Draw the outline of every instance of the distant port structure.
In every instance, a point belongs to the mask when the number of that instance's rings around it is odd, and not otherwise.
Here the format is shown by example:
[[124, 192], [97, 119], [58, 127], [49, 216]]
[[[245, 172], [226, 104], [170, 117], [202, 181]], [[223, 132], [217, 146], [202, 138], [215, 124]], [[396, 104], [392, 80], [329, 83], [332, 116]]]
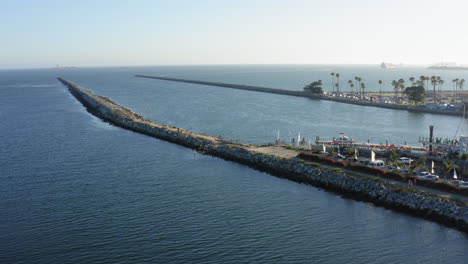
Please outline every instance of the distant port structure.
[[460, 65], [454, 62], [441, 62], [428, 67], [428, 69], [439, 70], [468, 70], [468, 66], [462, 65]]
[[[398, 100], [395, 95], [395, 102], [382, 100], [382, 92], [380, 92], [380, 99], [376, 98], [378, 93], [364, 93], [365, 84], [360, 82], [361, 93], [356, 93], [352, 94], [334, 91], [330, 93], [323, 92], [321, 88], [321, 80], [317, 81], [307, 86], [302, 90], [290, 90], [248, 85], [234, 84], [218, 82], [213, 82], [200, 80], [196, 80], [158, 76], [143, 75], [137, 74], [135, 77], [187, 83], [220, 87], [259, 92], [301, 97], [318, 100], [325, 100], [357, 105], [378, 107], [399, 110], [427, 113], [448, 115], [457, 116], [464, 116], [464, 109], [467, 109], [463, 105], [451, 106], [426, 105], [410, 104], [402, 104], [396, 102]], [[320, 88], [320, 92], [314, 92], [311, 86], [314, 84]], [[368, 96], [371, 94], [376, 94], [376, 96]], [[397, 85], [403, 85], [400, 81]]]

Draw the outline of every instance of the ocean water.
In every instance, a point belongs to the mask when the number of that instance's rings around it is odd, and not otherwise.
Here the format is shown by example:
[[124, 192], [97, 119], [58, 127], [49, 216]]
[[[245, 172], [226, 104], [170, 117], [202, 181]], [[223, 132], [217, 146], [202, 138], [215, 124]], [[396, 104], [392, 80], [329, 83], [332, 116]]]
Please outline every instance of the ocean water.
[[[361, 202], [345, 199], [317, 188], [280, 179], [238, 164], [202, 155], [183, 147], [111, 126], [90, 115], [55, 78], [61, 76], [129, 108], [152, 120], [208, 134], [246, 142], [259, 143], [273, 141], [278, 129], [284, 137], [298, 132], [307, 137], [331, 137], [343, 132], [362, 140], [417, 143], [417, 136], [426, 135], [430, 124], [435, 125], [436, 136], [453, 137], [461, 118], [391, 110], [189, 84], [134, 78], [133, 74], [149, 74], [296, 89], [311, 80], [328, 76], [330, 71], [360, 75], [370, 79], [385, 79], [376, 73], [383, 71], [369, 66], [232, 66], [162, 67], [131, 67], [0, 71], [0, 246], [0, 263], [330, 263], [464, 263], [468, 246], [467, 235], [451, 228]], [[400, 69], [408, 76], [420, 74], [424, 69]]]

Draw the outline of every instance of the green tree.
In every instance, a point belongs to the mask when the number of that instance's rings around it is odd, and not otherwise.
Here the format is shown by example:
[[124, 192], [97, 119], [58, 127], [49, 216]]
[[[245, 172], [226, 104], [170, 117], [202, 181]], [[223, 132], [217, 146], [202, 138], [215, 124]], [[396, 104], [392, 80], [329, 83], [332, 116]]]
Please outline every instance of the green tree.
[[404, 93], [407, 95], [409, 100], [415, 102], [416, 104], [424, 101], [425, 90], [423, 86], [411, 86], [413, 87], [408, 87], [406, 88]]
[[[362, 78], [357, 76], [356, 75], [355, 80], [360, 84], [358, 84], [357, 88], [359, 91], [360, 86], [361, 88], [361, 84]], [[360, 97], [362, 100], [362, 95], [363, 97], [362, 93]]]
[[459, 82], [460, 91], [463, 92], [463, 87], [465, 80], [463, 79], [462, 78]]
[[452, 161], [444, 162], [446, 161], [442, 162], [443, 168], [443, 172], [445, 176], [449, 176], [451, 171], [454, 169], [457, 169], [459, 166], [454, 163], [456, 162]]
[[346, 151], [346, 156], [349, 158], [353, 158], [355, 153], [355, 150], [352, 148], [347, 148]]
[[381, 80], [378, 81], [380, 88], [379, 93], [380, 101], [382, 97], [382, 87], [383, 81]]
[[405, 87], [404, 83], [405, 83], [404, 79], [399, 79], [398, 82], [398, 88], [400, 89], [399, 94], [400, 94], [400, 98], [399, 99], [400, 103], [402, 103], [402, 94]]
[[432, 76], [431, 79], [431, 83], [433, 87], [433, 101], [435, 105], [436, 102], [436, 87], [438, 83], [437, 77], [436, 76]]
[[[439, 90], [439, 95], [441, 91], [444, 83], [445, 83], [444, 80], [440, 79], [438, 80]], [[439, 76], [438, 78], [440, 78]]]
[[340, 93], [340, 80], [339, 82], [340, 74], [338, 73], [335, 74], [337, 80], [336, 85], [337, 89], [337, 93]]
[[320, 80], [313, 82], [308, 85], [307, 84], [304, 88], [304, 91], [309, 91], [314, 94], [322, 94], [324, 93], [322, 87], [322, 81]]
[[400, 158], [400, 154], [399, 154], [398, 150], [394, 149], [390, 149], [389, 152], [389, 158], [388, 158], [391, 163], [394, 164], [395, 164], [398, 159]]
[[360, 86], [361, 84], [362, 96], [364, 99], [364, 92], [366, 87], [365, 83], [361, 83]]
[[415, 82], [415, 77], [410, 77], [409, 79], [411, 83], [412, 86], [414, 86]]
[[332, 92], [334, 92], [335, 84], [334, 79], [335, 73], [333, 72], [331, 73], [332, 79]]
[[[419, 79], [420, 83], [424, 86], [424, 82], [426, 77], [424, 76], [420, 76]], [[427, 88], [426, 86], [425, 88]]]
[[421, 157], [414, 161], [412, 162], [410, 166], [411, 170], [414, 170], [421, 169], [425, 171], [429, 171], [428, 170], [426, 166], [427, 157]]
[[399, 87], [400, 89], [400, 84], [395, 80], [393, 80], [392, 83], [393, 88], [395, 92], [395, 104], [396, 102], [398, 97]]

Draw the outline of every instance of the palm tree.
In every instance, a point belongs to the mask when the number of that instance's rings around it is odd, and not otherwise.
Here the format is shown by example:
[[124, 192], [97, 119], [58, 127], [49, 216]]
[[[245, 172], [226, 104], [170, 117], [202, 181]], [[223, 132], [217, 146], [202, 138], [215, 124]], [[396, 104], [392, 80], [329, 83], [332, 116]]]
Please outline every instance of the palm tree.
[[338, 73], [335, 74], [337, 81], [337, 86], [336, 84], [337, 89], [337, 93], [340, 93], [340, 88], [339, 90], [340, 86], [339, 80], [340, 76], [340, 74]]
[[335, 88], [334, 79], [335, 73], [333, 72], [331, 73], [332, 79], [332, 92], [334, 92], [334, 86]]
[[411, 83], [412, 86], [414, 86], [415, 78], [416, 77], [410, 77], [409, 79]]
[[351, 92], [353, 95], [353, 91], [354, 85], [352, 82], [350, 85]]
[[381, 96], [379, 96], [381, 101], [382, 96], [382, 87], [383, 81], [381, 80], [378, 81], [380, 87], [380, 91], [379, 95]]
[[395, 80], [393, 80], [392, 83], [393, 88], [395, 92], [395, 104], [398, 97], [399, 85], [399, 83]]
[[429, 78], [429, 76], [425, 76], [426, 85], [426, 89], [428, 89], [429, 85], [430, 76]]
[[455, 86], [455, 95], [457, 99], [459, 95], [458, 94], [459, 79], [457, 78], [452, 81], [453, 82]]
[[439, 94], [441, 94], [442, 89], [444, 82], [445, 81], [439, 78], [441, 77], [438, 77], [439, 90]]
[[460, 92], [463, 93], [463, 87], [465, 80], [463, 79], [462, 78], [459, 82], [459, 84]]
[[457, 87], [458, 85], [457, 81], [458, 83], [457, 79], [453, 79], [452, 82], [454, 85], [453, 92], [452, 90], [452, 95], [453, 97], [455, 93], [456, 96]]
[[436, 103], [436, 87], [438, 83], [437, 77], [436, 76], [432, 76], [431, 79], [431, 83], [433, 86], [433, 101], [435, 105]]
[[399, 83], [399, 87], [401, 91], [400, 92], [400, 103], [402, 103], [404, 92], [405, 87], [404, 83]]
[[361, 83], [360, 85], [362, 92], [362, 99], [364, 97], [364, 93], [365, 87], [366, 89], [365, 83]]
[[420, 80], [421, 83], [424, 88], [428, 88], [424, 86], [424, 82], [426, 77], [424, 76], [420, 76], [419, 80]]
[[[359, 87], [361, 87], [361, 83], [362, 79], [361, 77], [357, 77], [356, 75], [355, 79], [359, 84], [358, 88]], [[362, 100], [362, 95], [363, 97], [362, 93], [360, 97]]]
[[351, 91], [352, 94], [352, 89], [353, 85], [352, 87], [353, 81], [352, 80], [348, 80], [348, 85]]
[[396, 162], [400, 157], [400, 155], [397, 149], [390, 149], [389, 152], [388, 160], [389, 160], [391, 164], [395, 164]]
[[450, 174], [450, 173], [453, 169], [457, 169], [459, 166], [454, 163], [456, 162], [452, 161], [447, 161], [449, 162], [442, 162], [443, 168], [443, 172], [445, 175], [446, 176]]
[[402, 97], [403, 91], [405, 88], [405, 80], [401, 79], [399, 79], [398, 82], [398, 88], [402, 91], [398, 91], [400, 92], [400, 96], [399, 101], [400, 99], [400, 105], [401, 103], [403, 98]]
[[405, 87], [404, 83], [405, 83], [404, 79], [399, 79], [398, 82], [398, 87], [401, 91], [400, 92], [400, 97], [399, 99], [401, 104], [402, 102], [402, 93]]
[[427, 157], [421, 157], [411, 163], [410, 168], [411, 170], [422, 169], [426, 171], [428, 170], [426, 166]]

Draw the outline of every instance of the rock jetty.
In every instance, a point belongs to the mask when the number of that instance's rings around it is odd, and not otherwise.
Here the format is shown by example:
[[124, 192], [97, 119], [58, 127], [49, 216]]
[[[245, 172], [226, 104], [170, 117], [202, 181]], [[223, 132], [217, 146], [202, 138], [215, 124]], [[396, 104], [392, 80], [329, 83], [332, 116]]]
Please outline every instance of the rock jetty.
[[303, 97], [319, 100], [325, 100], [344, 103], [365, 106], [369, 106], [408, 111], [436, 114], [459, 116], [463, 116], [463, 111], [426, 108], [420, 105], [404, 105], [388, 103], [383, 103], [372, 101], [357, 100], [343, 97], [323, 95], [324, 94], [314, 94], [310, 92], [279, 89], [265, 87], [245, 85], [223, 83], [184, 79], [142, 75], [135, 75], [135, 77], [141, 78], [145, 78], [162, 80], [196, 84], [229, 88], [252, 91], [277, 94], [292, 96]]
[[150, 121], [104, 97], [96, 95], [89, 91], [69, 81], [58, 78], [69, 90], [87, 109], [92, 114], [114, 125], [130, 130], [191, 148], [201, 153], [240, 163], [271, 174], [283, 178], [298, 182], [312, 185], [341, 194], [352, 199], [366, 201], [392, 209], [412, 214], [450, 226], [468, 233], [468, 209], [464, 202], [450, 199], [430, 193], [419, 191], [409, 187], [404, 187], [384, 181], [377, 177], [370, 176], [366, 178], [343, 174], [339, 169], [330, 169], [296, 158], [284, 158], [255, 151], [256, 146], [234, 142], [215, 137], [195, 133], [175, 127], [160, 124]]

